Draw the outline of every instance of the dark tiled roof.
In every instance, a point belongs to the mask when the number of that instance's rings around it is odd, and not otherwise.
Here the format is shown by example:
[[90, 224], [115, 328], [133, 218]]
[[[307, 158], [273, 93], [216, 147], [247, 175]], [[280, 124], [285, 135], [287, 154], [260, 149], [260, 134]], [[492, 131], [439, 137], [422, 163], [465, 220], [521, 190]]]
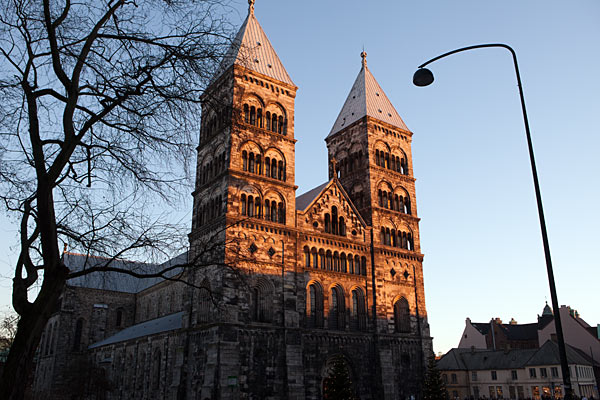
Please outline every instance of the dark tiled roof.
[[506, 332], [508, 339], [513, 340], [537, 340], [538, 337], [537, 330], [538, 323], [532, 323], [529, 324], [502, 325]]
[[[481, 350], [483, 349], [452, 349], [438, 361], [437, 366], [439, 370], [487, 370], [516, 369], [523, 368], [527, 366], [550, 365], [559, 365], [560, 363], [557, 344], [551, 341], [547, 341], [543, 346], [537, 349], [515, 349], [507, 351]], [[576, 348], [566, 345], [567, 357], [569, 364], [586, 365], [592, 365], [591, 359]]]
[[[142, 279], [123, 273], [110, 271], [106, 272], [95, 272], [68, 280], [67, 285], [71, 286], [130, 293], [137, 293], [165, 280], [162, 278], [152, 278]], [[125, 260], [112, 260], [109, 266], [117, 268], [126, 269], [138, 273], [155, 273], [171, 265], [175, 265], [183, 263], [187, 261], [187, 253], [184, 253], [162, 264], [155, 264], [136, 262]], [[71, 253], [64, 253], [63, 258], [65, 265], [72, 271], [79, 271], [106, 264], [109, 260], [105, 258]], [[177, 275], [183, 270], [180, 268], [175, 268], [165, 275], [171, 277]]]
[[116, 343], [141, 337], [160, 333], [182, 328], [182, 318], [185, 312], [181, 311], [173, 314], [140, 323], [124, 329], [114, 335], [93, 344], [89, 346], [90, 349]]
[[472, 323], [471, 325], [477, 329], [480, 333], [484, 335], [488, 333], [490, 328], [490, 323]]
[[322, 191], [331, 181], [328, 181], [316, 187], [301, 195], [296, 198], [296, 210], [305, 210], [310, 204]]
[[[558, 344], [550, 340], [548, 340], [540, 347], [534, 355], [527, 363], [526, 365], [534, 366], [541, 365], [553, 365], [560, 364]], [[569, 364], [586, 365], [592, 365], [592, 363], [588, 357], [584, 357], [581, 353], [574, 348], [566, 344], [566, 351], [567, 359]]]

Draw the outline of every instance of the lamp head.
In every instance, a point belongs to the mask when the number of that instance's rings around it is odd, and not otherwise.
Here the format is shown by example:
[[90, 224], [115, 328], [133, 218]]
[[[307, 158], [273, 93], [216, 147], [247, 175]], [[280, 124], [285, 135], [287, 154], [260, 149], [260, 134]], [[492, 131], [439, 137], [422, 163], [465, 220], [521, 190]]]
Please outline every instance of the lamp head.
[[415, 73], [413, 76], [413, 81], [414, 85], [421, 87], [427, 86], [434, 82], [434, 78], [433, 74], [429, 69], [425, 68], [419, 68]]

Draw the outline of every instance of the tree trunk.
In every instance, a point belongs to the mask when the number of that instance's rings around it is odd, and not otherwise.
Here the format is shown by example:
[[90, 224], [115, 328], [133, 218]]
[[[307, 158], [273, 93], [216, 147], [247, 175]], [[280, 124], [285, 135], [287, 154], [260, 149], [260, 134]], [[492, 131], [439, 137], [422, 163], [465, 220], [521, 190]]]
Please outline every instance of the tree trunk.
[[66, 281], [66, 268], [61, 265], [59, 274], [47, 274], [37, 299], [20, 318], [15, 337], [5, 364], [0, 385], [0, 399], [7, 400], [23, 400], [33, 372], [34, 364], [33, 359], [43, 331], [54, 309], [58, 299], [62, 292]]

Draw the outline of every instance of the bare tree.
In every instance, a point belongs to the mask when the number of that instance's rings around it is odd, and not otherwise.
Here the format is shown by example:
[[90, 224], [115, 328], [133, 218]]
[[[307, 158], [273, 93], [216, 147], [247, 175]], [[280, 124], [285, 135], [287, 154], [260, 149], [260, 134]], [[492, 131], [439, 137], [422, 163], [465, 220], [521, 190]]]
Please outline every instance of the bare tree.
[[[17, 218], [20, 225], [20, 251], [14, 274], [12, 304], [21, 318], [0, 384], [0, 399], [22, 399], [34, 354], [44, 328], [68, 279], [78, 275], [104, 270], [134, 274], [111, 266], [110, 259], [159, 257], [186, 245], [180, 226], [170, 223], [164, 212], [165, 206], [177, 204], [180, 194], [189, 192], [190, 163], [199, 121], [201, 95], [230, 42], [230, 27], [222, 17], [228, 4], [217, 0], [99, 0], [63, 1], [3, 0], [0, 10], [0, 197], [6, 210]], [[84, 253], [107, 257], [106, 264], [81, 271], [70, 271], [61, 259], [62, 242]], [[209, 247], [203, 254], [204, 263], [217, 250]], [[153, 271], [151, 276], [163, 276], [166, 271]], [[31, 289], [35, 284], [39, 287], [34, 299]], [[146, 273], [137, 271], [135, 276], [146, 277]]]
[[7, 312], [4, 317], [0, 323], [0, 351], [3, 351], [11, 347], [15, 337], [16, 333], [19, 316], [11, 312]]

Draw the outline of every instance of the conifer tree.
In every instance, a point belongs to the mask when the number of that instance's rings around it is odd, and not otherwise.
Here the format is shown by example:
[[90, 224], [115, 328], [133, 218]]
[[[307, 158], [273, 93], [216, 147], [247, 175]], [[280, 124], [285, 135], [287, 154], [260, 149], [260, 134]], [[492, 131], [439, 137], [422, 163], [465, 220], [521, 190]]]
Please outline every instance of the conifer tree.
[[353, 385], [348, 369], [344, 360], [340, 355], [332, 361], [331, 369], [327, 378], [326, 377], [323, 384], [324, 388], [323, 395], [324, 400], [358, 400], [358, 397], [354, 394]]
[[435, 357], [432, 355], [429, 359], [426, 373], [425, 378], [423, 384], [423, 400], [447, 400], [447, 393], [445, 385], [441, 378], [440, 371], [436, 368]]

